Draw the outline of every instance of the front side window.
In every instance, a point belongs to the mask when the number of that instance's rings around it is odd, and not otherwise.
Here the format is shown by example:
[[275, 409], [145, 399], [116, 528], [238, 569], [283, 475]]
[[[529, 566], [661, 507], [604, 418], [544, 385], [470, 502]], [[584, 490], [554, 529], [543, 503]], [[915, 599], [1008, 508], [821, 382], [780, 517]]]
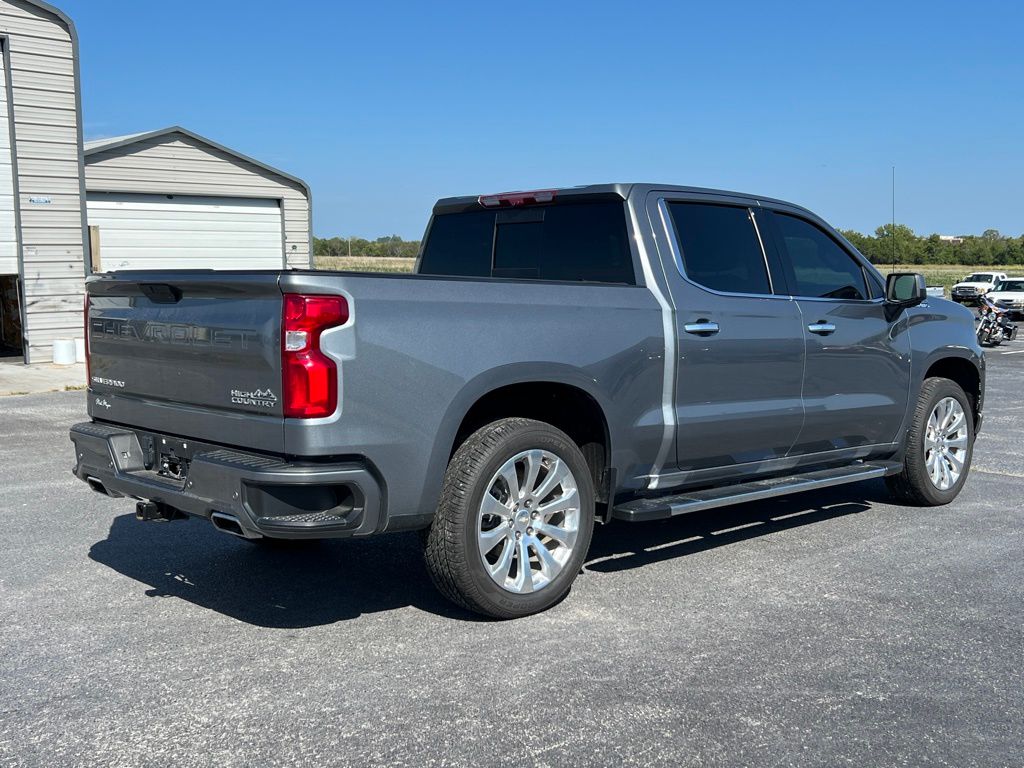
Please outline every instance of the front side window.
[[820, 228], [798, 217], [776, 212], [774, 217], [785, 248], [794, 281], [793, 295], [805, 297], [864, 300], [870, 297], [861, 265]]
[[686, 277], [700, 285], [721, 292], [752, 294], [772, 294], [763, 252], [748, 209], [742, 207], [686, 202], [669, 202], [668, 208], [675, 227]]

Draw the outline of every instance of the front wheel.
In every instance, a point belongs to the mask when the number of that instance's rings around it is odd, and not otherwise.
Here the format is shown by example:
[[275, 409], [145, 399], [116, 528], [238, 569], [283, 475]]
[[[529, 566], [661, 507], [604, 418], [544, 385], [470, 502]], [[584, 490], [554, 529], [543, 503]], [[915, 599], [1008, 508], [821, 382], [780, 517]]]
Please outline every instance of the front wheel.
[[433, 582], [446, 597], [469, 610], [497, 618], [517, 618], [547, 609], [566, 596], [587, 555], [594, 523], [594, 493], [590, 470], [579, 448], [567, 435], [547, 423], [521, 418], [505, 418], [475, 431], [455, 452], [446, 472], [440, 503], [426, 541], [425, 561]]
[[996, 332], [994, 325], [987, 319], [983, 319], [977, 329], [977, 338], [980, 345], [985, 346], [993, 346], [999, 343], [995, 338]]
[[959, 385], [949, 379], [927, 378], [922, 385], [910, 427], [907, 433], [903, 468], [900, 474], [887, 478], [887, 484], [894, 495], [902, 501], [916, 505], [935, 506], [951, 502], [960, 492], [970, 470], [974, 441], [974, 424], [972, 407], [967, 396]]

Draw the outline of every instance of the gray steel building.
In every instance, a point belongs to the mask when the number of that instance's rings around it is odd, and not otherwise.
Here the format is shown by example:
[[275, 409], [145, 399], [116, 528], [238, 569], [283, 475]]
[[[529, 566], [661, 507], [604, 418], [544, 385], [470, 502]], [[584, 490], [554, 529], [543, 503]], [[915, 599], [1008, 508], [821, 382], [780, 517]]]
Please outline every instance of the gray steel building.
[[0, 284], [0, 357], [36, 363], [51, 360], [53, 340], [81, 338], [84, 279], [91, 271], [133, 268], [309, 268], [311, 261], [310, 188], [301, 180], [180, 127], [83, 143], [77, 34], [69, 17], [42, 0], [0, 0]]
[[49, 361], [53, 339], [82, 336], [82, 305], [87, 256], [81, 113], [77, 37], [73, 23], [61, 11], [40, 0], [0, 0], [0, 42], [3, 72], [0, 78], [0, 337], [5, 352], [23, 355], [26, 361]]
[[305, 182], [178, 126], [150, 132], [86, 142], [84, 151], [88, 218], [94, 270], [181, 268], [248, 269], [310, 266], [310, 192]]

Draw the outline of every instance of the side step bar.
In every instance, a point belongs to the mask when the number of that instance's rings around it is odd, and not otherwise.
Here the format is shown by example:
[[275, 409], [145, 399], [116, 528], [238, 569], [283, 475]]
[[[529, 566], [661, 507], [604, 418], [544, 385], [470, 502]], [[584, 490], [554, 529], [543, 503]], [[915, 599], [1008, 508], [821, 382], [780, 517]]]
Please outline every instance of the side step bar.
[[616, 506], [611, 514], [614, 519], [636, 522], [668, 518], [683, 514], [725, 506], [836, 486], [898, 473], [902, 466], [896, 462], [875, 461], [819, 470], [798, 474], [681, 493], [673, 495], [638, 499]]

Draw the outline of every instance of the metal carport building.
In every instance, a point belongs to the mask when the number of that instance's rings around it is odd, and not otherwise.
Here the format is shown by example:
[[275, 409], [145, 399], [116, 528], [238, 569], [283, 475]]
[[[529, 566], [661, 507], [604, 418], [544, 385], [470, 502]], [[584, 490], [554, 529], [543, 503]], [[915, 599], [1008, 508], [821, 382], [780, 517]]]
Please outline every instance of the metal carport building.
[[77, 37], [73, 23], [63, 12], [40, 0], [0, 0], [0, 208], [0, 354], [24, 356], [25, 362], [50, 360], [53, 339], [82, 336], [82, 298], [86, 268], [84, 177], [82, 169], [82, 132]]
[[88, 221], [93, 270], [184, 268], [243, 269], [295, 267], [308, 268], [311, 262], [310, 190], [303, 181], [179, 126], [154, 131], [86, 142], [84, 150]]

